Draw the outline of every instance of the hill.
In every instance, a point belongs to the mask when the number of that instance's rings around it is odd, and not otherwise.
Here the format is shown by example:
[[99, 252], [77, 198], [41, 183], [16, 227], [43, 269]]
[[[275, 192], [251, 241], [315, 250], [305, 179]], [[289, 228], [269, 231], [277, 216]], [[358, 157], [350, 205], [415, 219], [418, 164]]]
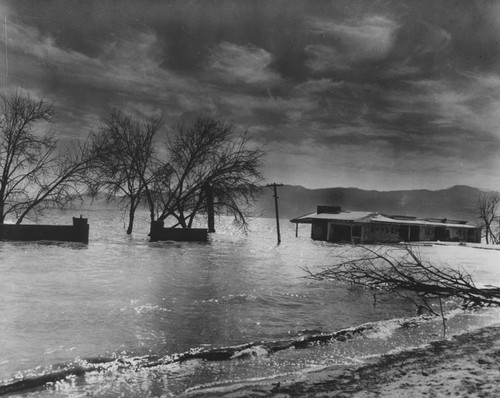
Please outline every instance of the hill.
[[[309, 189], [299, 186], [286, 185], [278, 188], [280, 218], [289, 219], [316, 211], [316, 205], [336, 205], [348, 210], [377, 211], [381, 213], [392, 215], [404, 215], [420, 217], [439, 217], [451, 219], [459, 219], [473, 222], [477, 221], [478, 214], [477, 203], [479, 197], [483, 191], [479, 189], [467, 186], [456, 186], [446, 189], [433, 191], [429, 190], [378, 191], [372, 190], [364, 190], [356, 188], [343, 188]], [[256, 211], [263, 217], [274, 217], [274, 203], [273, 192], [269, 187], [264, 189], [256, 204]]]

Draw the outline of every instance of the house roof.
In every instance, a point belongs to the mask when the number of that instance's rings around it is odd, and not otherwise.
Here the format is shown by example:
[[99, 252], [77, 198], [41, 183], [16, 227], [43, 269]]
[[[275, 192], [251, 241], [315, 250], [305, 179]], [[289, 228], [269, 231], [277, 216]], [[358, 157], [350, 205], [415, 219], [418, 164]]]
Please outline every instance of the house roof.
[[441, 226], [461, 228], [478, 228], [477, 226], [464, 224], [458, 222], [446, 223], [448, 222], [431, 221], [423, 219], [409, 218], [395, 218], [375, 212], [357, 211], [341, 211], [337, 213], [312, 213], [289, 220], [293, 223], [311, 223], [315, 220], [340, 221], [356, 223], [375, 223], [399, 225], [432, 226]]
[[372, 215], [377, 214], [372, 212], [352, 211], [343, 211], [336, 213], [312, 213], [289, 220], [293, 223], [310, 223], [314, 220], [327, 220], [350, 221], [359, 221], [368, 217]]
[[430, 226], [441, 226], [461, 228], [479, 228], [474, 225], [461, 223], [457, 222], [447, 222], [431, 221], [423, 219], [404, 220], [400, 219], [395, 219], [388, 216], [385, 216], [377, 213], [374, 217], [371, 217], [370, 222], [375, 222], [388, 223], [400, 225], [407, 225]]

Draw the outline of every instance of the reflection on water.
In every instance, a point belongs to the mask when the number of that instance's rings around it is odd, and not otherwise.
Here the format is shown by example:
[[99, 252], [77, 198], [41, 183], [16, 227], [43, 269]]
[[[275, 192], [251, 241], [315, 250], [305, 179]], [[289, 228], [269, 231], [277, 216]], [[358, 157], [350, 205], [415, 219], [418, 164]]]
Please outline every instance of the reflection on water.
[[[147, 215], [142, 215], [133, 237], [127, 237], [122, 228], [121, 212], [95, 211], [87, 213], [90, 225], [90, 245], [0, 243], [1, 262], [0, 319], [0, 379], [37, 377], [60, 364], [67, 369], [78, 364], [79, 359], [107, 356], [106, 371], [89, 372], [58, 384], [56, 389], [44, 390], [43, 394], [90, 393], [97, 395], [160, 396], [166, 392], [178, 393], [199, 384], [258, 378], [338, 363], [354, 363], [366, 356], [426, 342], [442, 333], [439, 321], [419, 321], [416, 327], [401, 328], [401, 321], [383, 323], [378, 321], [414, 316], [414, 307], [392, 296], [381, 296], [374, 307], [372, 293], [329, 282], [318, 282], [303, 278], [305, 268], [318, 269], [333, 262], [344, 248], [310, 240], [308, 228], [303, 228], [298, 239], [291, 224], [283, 222], [282, 245], [276, 246], [273, 220], [260, 219], [253, 221], [248, 235], [240, 233], [225, 219], [209, 243], [148, 243], [147, 238]], [[267, 342], [300, 339], [300, 335], [327, 333], [368, 323], [376, 322], [371, 334], [302, 350], [286, 350], [270, 355], [269, 350], [256, 348], [243, 359], [220, 362], [198, 360], [167, 362], [154, 367], [152, 361], [188, 351], [193, 348], [204, 349], [241, 345], [251, 342]], [[499, 252], [446, 246], [420, 248], [421, 254], [442, 263], [460, 264], [470, 269], [479, 281], [494, 283], [500, 279], [495, 267]], [[489, 321], [492, 316], [456, 314], [449, 327], [458, 331]], [[73, 213], [54, 215], [53, 222], [70, 220]]]

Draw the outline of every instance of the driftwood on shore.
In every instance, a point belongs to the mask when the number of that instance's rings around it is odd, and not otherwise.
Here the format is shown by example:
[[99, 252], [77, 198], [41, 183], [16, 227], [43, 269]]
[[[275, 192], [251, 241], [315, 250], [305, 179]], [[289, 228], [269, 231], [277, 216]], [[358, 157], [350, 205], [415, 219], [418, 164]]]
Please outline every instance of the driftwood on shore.
[[262, 353], [270, 354], [289, 349], [303, 349], [315, 345], [327, 344], [333, 341], [346, 341], [361, 335], [367, 331], [373, 330], [373, 326], [368, 324], [353, 328], [345, 329], [331, 333], [307, 334], [299, 337], [284, 340], [253, 342], [241, 345], [217, 348], [197, 349], [162, 357], [151, 355], [130, 358], [100, 357], [83, 359], [74, 363], [62, 364], [53, 367], [51, 371], [35, 376], [11, 381], [0, 386], [0, 396], [8, 394], [17, 393], [62, 381], [70, 377], [79, 377], [91, 372], [105, 372], [110, 370], [139, 369], [145, 369], [159, 366], [185, 362], [191, 360], [214, 361], [225, 361], [250, 358]]

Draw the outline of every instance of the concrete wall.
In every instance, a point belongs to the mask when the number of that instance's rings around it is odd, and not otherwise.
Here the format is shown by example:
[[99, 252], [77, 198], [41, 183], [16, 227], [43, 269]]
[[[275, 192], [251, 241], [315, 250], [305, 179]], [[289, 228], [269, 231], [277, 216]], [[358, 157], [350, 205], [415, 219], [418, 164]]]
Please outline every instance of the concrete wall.
[[85, 218], [73, 218], [73, 225], [24, 225], [4, 224], [0, 225], [0, 240], [17, 241], [52, 241], [73, 242], [88, 243], [89, 233], [89, 229], [88, 220]]
[[150, 238], [150, 242], [163, 241], [176, 241], [199, 242], [208, 242], [208, 229], [192, 228], [166, 228], [163, 226], [163, 222], [159, 221], [154, 223], [151, 229]]

